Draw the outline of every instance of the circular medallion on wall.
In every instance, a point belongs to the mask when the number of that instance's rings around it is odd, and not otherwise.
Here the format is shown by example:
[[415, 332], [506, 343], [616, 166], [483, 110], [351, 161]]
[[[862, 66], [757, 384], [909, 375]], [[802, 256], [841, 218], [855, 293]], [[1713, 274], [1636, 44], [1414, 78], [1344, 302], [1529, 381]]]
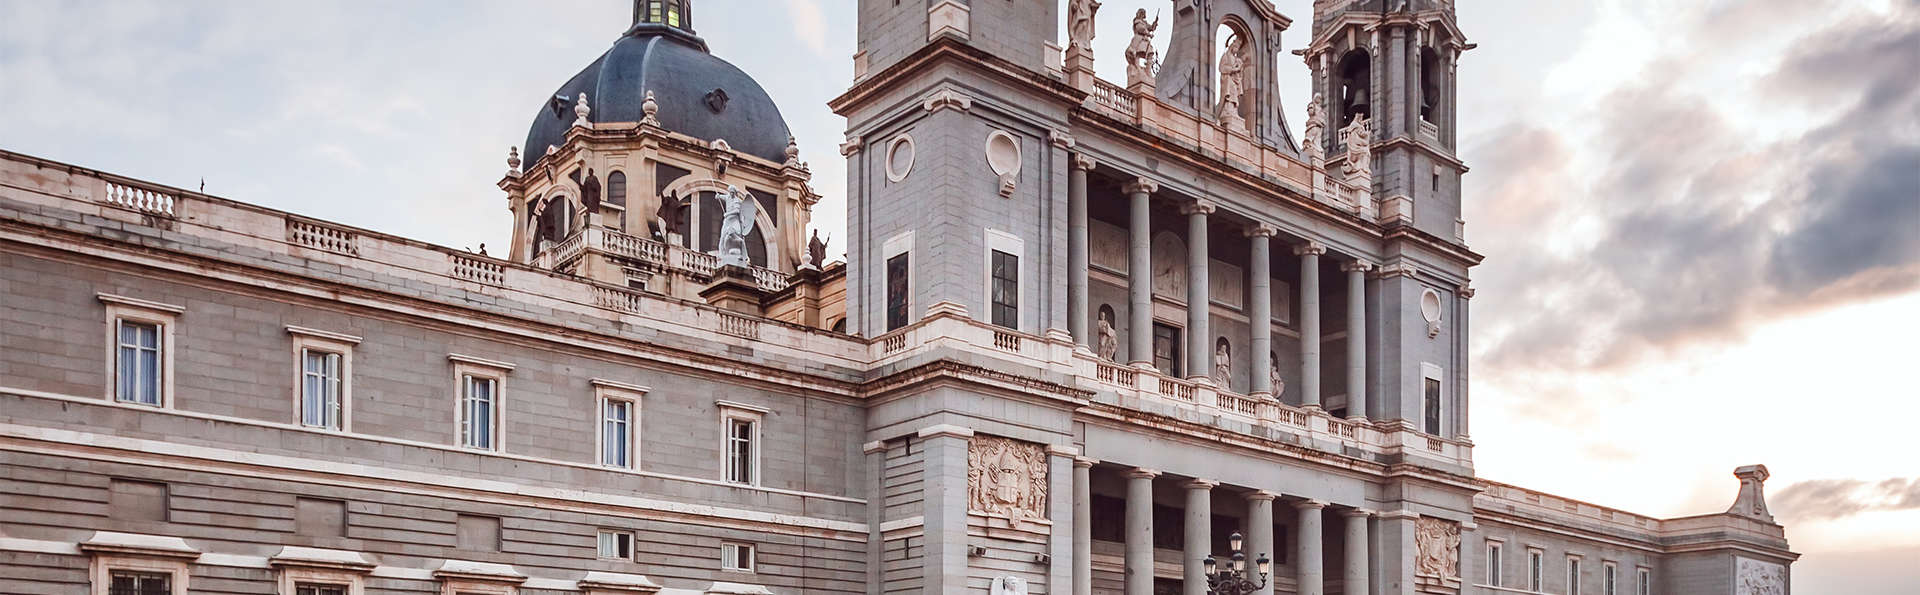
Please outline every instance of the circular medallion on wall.
[[1440, 330], [1442, 312], [1441, 307], [1441, 299], [1439, 293], [1429, 287], [1423, 291], [1420, 300], [1420, 311], [1427, 324], [1429, 338], [1436, 337]]
[[889, 182], [898, 182], [904, 179], [910, 172], [914, 162], [915, 152], [914, 144], [910, 136], [904, 133], [887, 142], [885, 168]]

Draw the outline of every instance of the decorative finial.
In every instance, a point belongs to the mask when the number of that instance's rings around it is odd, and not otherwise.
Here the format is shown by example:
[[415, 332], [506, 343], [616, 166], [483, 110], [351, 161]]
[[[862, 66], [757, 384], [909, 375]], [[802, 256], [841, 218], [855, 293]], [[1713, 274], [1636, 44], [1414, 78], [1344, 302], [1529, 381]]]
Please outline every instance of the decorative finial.
[[521, 172], [522, 161], [517, 147], [510, 147], [507, 163], [509, 168], [507, 174], [510, 177], [517, 177]]
[[659, 126], [660, 124], [656, 117], [659, 107], [652, 91], [647, 90], [642, 106], [644, 116], [641, 122], [644, 125]]
[[581, 92], [578, 97], [574, 110], [577, 118], [572, 125], [582, 127], [591, 127], [588, 118], [591, 112], [591, 108], [588, 102], [588, 97], [585, 92]]
[[799, 167], [800, 163], [798, 159], [799, 150], [795, 137], [790, 135], [784, 151], [786, 158], [785, 165], [789, 167]]

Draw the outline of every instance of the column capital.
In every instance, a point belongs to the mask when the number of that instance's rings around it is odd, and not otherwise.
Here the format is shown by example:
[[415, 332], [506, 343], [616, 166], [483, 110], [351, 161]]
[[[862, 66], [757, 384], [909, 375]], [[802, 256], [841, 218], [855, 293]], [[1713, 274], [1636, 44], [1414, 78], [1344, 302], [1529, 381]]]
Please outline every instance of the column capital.
[[1054, 444], [1046, 446], [1048, 451], [1052, 456], [1073, 457], [1077, 457], [1080, 453], [1079, 448], [1071, 445], [1066, 445]]
[[1245, 499], [1249, 501], [1272, 501], [1278, 499], [1281, 494], [1265, 490], [1256, 490], [1246, 494]]
[[1091, 171], [1099, 164], [1096, 160], [1084, 154], [1075, 154], [1070, 161], [1070, 168], [1085, 171]]
[[1195, 478], [1182, 483], [1182, 487], [1189, 490], [1210, 490], [1219, 485], [1219, 482], [1210, 480]]
[[1472, 286], [1462, 286], [1457, 292], [1458, 296], [1464, 299], [1472, 299], [1477, 291]]
[[1049, 131], [1049, 139], [1052, 145], [1059, 148], [1069, 150], [1075, 147], [1076, 142], [1073, 136], [1065, 131], [1055, 129]]
[[1151, 194], [1157, 191], [1160, 187], [1159, 183], [1145, 177], [1136, 177], [1136, 178], [1122, 185], [1122, 191], [1129, 194], [1142, 193]]
[[1340, 269], [1345, 272], [1365, 272], [1371, 270], [1373, 267], [1372, 263], [1358, 259], [1343, 263]]
[[1348, 508], [1341, 511], [1341, 515], [1350, 518], [1364, 518], [1372, 516], [1377, 513], [1373, 510], [1362, 508]]
[[850, 156], [861, 151], [864, 145], [863, 140], [858, 136], [854, 136], [849, 138], [840, 145], [840, 151], [843, 156]]
[[872, 454], [886, 450], [886, 445], [884, 441], [877, 440], [863, 444], [863, 454]]
[[1305, 499], [1292, 502], [1292, 504], [1296, 509], [1303, 510], [1315, 510], [1322, 509], [1329, 505], [1327, 501], [1315, 499]]
[[1182, 204], [1180, 208], [1181, 215], [1192, 215], [1196, 214], [1205, 215], [1209, 215], [1213, 213], [1217, 210], [1217, 205], [1211, 201], [1203, 199], [1195, 199]]
[[1160, 475], [1159, 471], [1151, 469], [1135, 467], [1127, 471], [1124, 475], [1129, 479], [1152, 479]]
[[1265, 237], [1270, 238], [1276, 236], [1278, 229], [1272, 226], [1262, 223], [1256, 223], [1245, 228], [1243, 232], [1247, 237]]
[[1310, 241], [1306, 243], [1293, 246], [1294, 253], [1301, 256], [1310, 255], [1324, 255], [1327, 251], [1327, 246], [1317, 241]]
[[1072, 464], [1076, 467], [1085, 468], [1090, 468], [1099, 463], [1098, 459], [1082, 456], [1075, 456]]

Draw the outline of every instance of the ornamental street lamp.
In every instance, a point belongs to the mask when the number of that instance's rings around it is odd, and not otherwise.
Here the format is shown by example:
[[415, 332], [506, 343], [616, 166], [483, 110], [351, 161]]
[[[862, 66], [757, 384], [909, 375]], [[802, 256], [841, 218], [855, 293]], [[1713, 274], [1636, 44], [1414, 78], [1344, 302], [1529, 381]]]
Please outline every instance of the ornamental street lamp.
[[1207, 557], [1203, 563], [1208, 582], [1208, 592], [1215, 595], [1246, 595], [1266, 586], [1270, 570], [1270, 561], [1264, 553], [1255, 561], [1258, 583], [1248, 576], [1242, 535], [1236, 531], [1229, 538], [1229, 544], [1232, 551], [1230, 568], [1220, 569], [1212, 556]]

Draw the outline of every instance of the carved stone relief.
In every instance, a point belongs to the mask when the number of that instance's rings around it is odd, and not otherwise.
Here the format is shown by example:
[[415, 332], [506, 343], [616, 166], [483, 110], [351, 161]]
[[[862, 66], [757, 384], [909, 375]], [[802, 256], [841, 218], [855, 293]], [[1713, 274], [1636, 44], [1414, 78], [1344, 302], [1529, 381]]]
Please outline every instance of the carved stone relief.
[[1128, 238], [1127, 229], [1101, 221], [1094, 220], [1090, 222], [1089, 248], [1091, 265], [1125, 275], [1129, 269]]
[[1217, 260], [1211, 260], [1209, 276], [1209, 297], [1212, 302], [1239, 309], [1243, 307], [1245, 295], [1245, 275], [1241, 267]]
[[1459, 578], [1459, 549], [1461, 541], [1459, 524], [1453, 522], [1431, 517], [1420, 517], [1416, 524], [1416, 542], [1418, 553], [1416, 574], [1450, 578]]
[[1787, 584], [1784, 567], [1778, 564], [1736, 556], [1735, 583], [1735, 595], [1787, 595]]
[[1048, 499], [1048, 456], [1045, 448], [1039, 444], [992, 436], [976, 435], [970, 443], [968, 465], [969, 511], [1005, 517], [1016, 527], [1028, 519], [1046, 518]]
[[1291, 325], [1291, 297], [1293, 293], [1290, 283], [1275, 279], [1271, 281], [1270, 295], [1271, 299], [1271, 308], [1270, 312], [1273, 320], [1283, 325]]
[[1154, 236], [1151, 245], [1151, 258], [1153, 273], [1152, 287], [1153, 294], [1185, 301], [1188, 283], [1186, 259], [1186, 245], [1178, 236], [1170, 232], [1162, 232]]

